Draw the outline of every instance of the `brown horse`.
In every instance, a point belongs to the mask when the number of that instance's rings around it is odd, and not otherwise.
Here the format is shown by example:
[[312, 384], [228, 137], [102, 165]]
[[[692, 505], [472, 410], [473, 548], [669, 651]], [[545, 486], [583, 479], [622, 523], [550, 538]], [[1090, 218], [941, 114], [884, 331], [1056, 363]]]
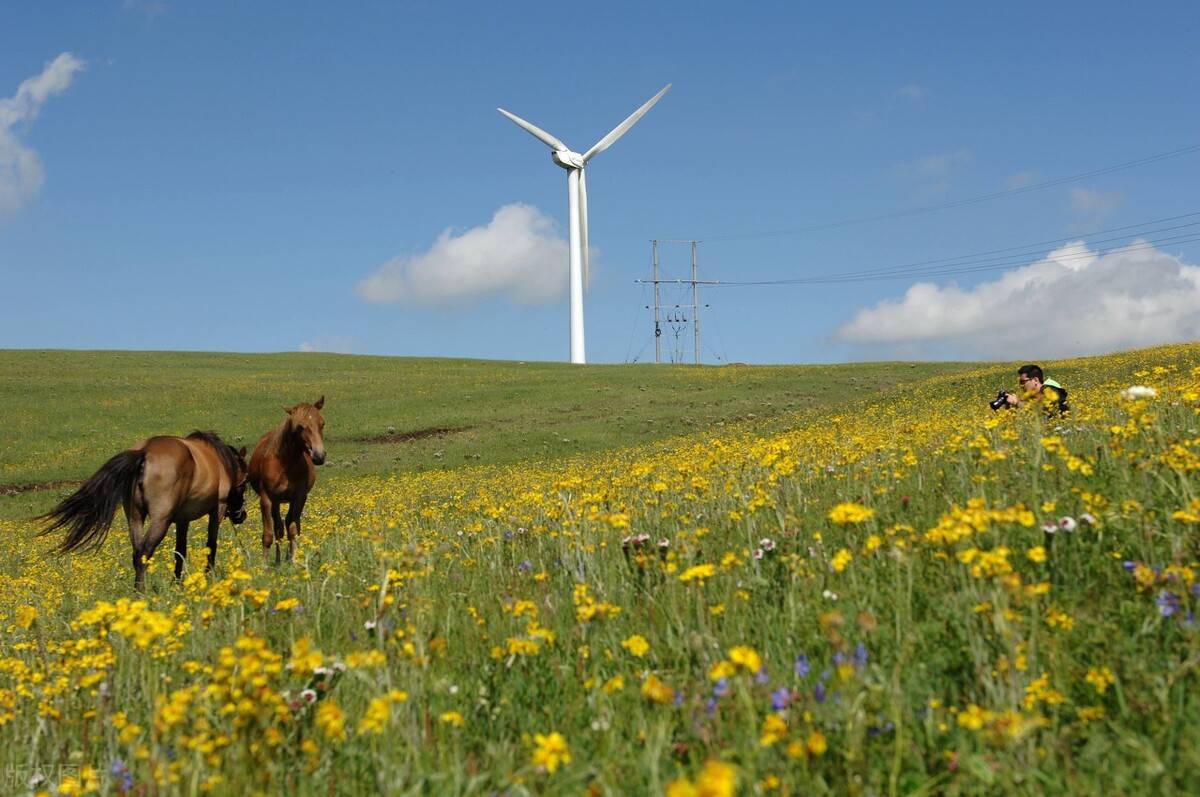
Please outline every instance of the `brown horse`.
[[226, 515], [237, 525], [245, 520], [244, 493], [248, 470], [244, 457], [247, 449], [235, 450], [211, 432], [196, 431], [185, 437], [155, 436], [111, 458], [73, 494], [62, 500], [53, 510], [37, 519], [52, 521], [42, 535], [66, 528], [67, 536], [55, 550], [62, 554], [84, 547], [98, 549], [105, 540], [118, 505], [122, 505], [128, 521], [132, 547], [136, 590], [143, 590], [147, 563], [173, 522], [176, 528], [174, 576], [179, 580], [186, 557], [189, 522], [208, 514], [207, 569], [214, 567], [218, 528]]
[[[300, 530], [300, 520], [308, 495], [316, 481], [315, 465], [324, 464], [326, 457], [323, 435], [325, 422], [320, 411], [324, 405], [324, 395], [312, 404], [303, 403], [284, 409], [288, 417], [284, 422], [262, 436], [255, 448], [249, 464], [249, 482], [259, 497], [263, 526], [264, 559], [268, 561], [271, 547], [276, 544], [275, 561], [279, 565], [281, 556], [280, 540], [285, 528], [288, 540], [288, 562], [294, 561], [296, 538]], [[281, 503], [288, 503], [286, 526], [280, 510]]]

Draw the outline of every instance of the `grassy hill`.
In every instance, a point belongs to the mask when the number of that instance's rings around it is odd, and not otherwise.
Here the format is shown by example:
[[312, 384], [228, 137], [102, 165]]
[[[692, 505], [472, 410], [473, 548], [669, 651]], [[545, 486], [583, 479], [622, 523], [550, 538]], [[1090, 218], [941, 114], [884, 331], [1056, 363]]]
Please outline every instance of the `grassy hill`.
[[[804, 369], [573, 369], [566, 366], [383, 360], [314, 356], [4, 354], [40, 375], [21, 386], [5, 367], [5, 399], [37, 441], [4, 429], [4, 465], [21, 478], [79, 477], [146, 424], [212, 425], [228, 435], [251, 435], [276, 414], [273, 405], [326, 393], [333, 454], [345, 463], [323, 472], [308, 505], [295, 565], [265, 565], [256, 522], [221, 529], [215, 571], [206, 574], [199, 539], [191, 547], [181, 583], [172, 580], [170, 539], [149, 562], [148, 592], [135, 595], [123, 524], [95, 554], [51, 558], [25, 515], [56, 490], [10, 495], [0, 527], [0, 768], [63, 793], [201, 794], [901, 795], [1191, 794], [1200, 780], [1200, 343], [1047, 364], [1071, 394], [1070, 416], [1047, 415], [1039, 404], [992, 414], [985, 402], [1013, 378], [1011, 367], [873, 365]], [[449, 448], [463, 432], [396, 443], [358, 442], [390, 423], [398, 431], [471, 425], [475, 447]], [[159, 364], [87, 372], [87, 362]], [[224, 404], [196, 391], [202, 381], [221, 387]], [[420, 423], [394, 419], [405, 406]]]
[[261, 434], [283, 419], [282, 406], [326, 395], [328, 474], [388, 474], [552, 458], [602, 451], [747, 421], [763, 422], [801, 408], [837, 403], [967, 367], [957, 363], [763, 367], [607, 366], [375, 357], [298, 353], [270, 355], [152, 352], [0, 351], [0, 406], [6, 407], [0, 430], [0, 518], [47, 504], [44, 493], [15, 498], [18, 488], [86, 478], [111, 455], [152, 434], [185, 434], [194, 429], [213, 429], [230, 441], [252, 446]]

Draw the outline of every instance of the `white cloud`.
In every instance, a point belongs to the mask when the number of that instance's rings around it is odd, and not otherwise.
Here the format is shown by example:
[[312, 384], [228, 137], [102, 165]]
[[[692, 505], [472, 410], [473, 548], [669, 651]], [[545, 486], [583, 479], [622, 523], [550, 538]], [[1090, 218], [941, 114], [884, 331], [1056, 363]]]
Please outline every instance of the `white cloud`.
[[965, 148], [950, 152], [931, 154], [922, 157], [912, 162], [905, 164], [900, 167], [901, 174], [922, 177], [943, 177], [972, 160], [972, 153]]
[[926, 88], [918, 84], [908, 84], [896, 90], [895, 96], [916, 101], [923, 99], [927, 93]]
[[[394, 258], [357, 284], [356, 291], [366, 301], [377, 303], [404, 303], [440, 305], [494, 295], [503, 295], [525, 304], [547, 303], [563, 296], [567, 283], [568, 243], [559, 233], [553, 220], [531, 205], [516, 203], [500, 207], [488, 224], [457, 233], [452, 229], [444, 230], [427, 252]], [[596, 250], [592, 246], [591, 251], [594, 272]]]
[[901, 298], [885, 300], [861, 311], [835, 333], [838, 340], [889, 350], [1001, 359], [1075, 356], [1200, 338], [1200, 268], [1137, 240], [1127, 248], [1100, 255], [1076, 241], [1052, 252], [1036, 263], [1010, 270], [997, 279], [966, 289], [923, 282], [912, 285]]
[[1123, 200], [1123, 195], [1117, 191], [1108, 192], [1080, 187], [1070, 188], [1069, 197], [1071, 210], [1077, 214], [1093, 221], [1099, 221], [1113, 213], [1119, 206]]
[[1005, 180], [1004, 185], [1005, 189], [1018, 189], [1027, 187], [1038, 182], [1039, 176], [1037, 172], [1030, 170], [1023, 170], [1012, 175]]
[[350, 336], [328, 335], [330, 336], [318, 336], [300, 343], [297, 351], [304, 352], [351, 353], [357, 340]]
[[967, 164], [974, 160], [970, 149], [962, 148], [954, 151], [925, 155], [913, 161], [901, 164], [894, 168], [894, 172], [899, 178], [917, 183], [922, 195], [944, 194], [949, 188], [951, 179]]
[[18, 210], [38, 192], [44, 180], [44, 173], [37, 154], [18, 140], [15, 128], [31, 123], [37, 116], [46, 100], [68, 88], [75, 74], [84, 67], [84, 62], [68, 52], [64, 52], [46, 65], [41, 73], [22, 82], [13, 96], [0, 99], [0, 214]]

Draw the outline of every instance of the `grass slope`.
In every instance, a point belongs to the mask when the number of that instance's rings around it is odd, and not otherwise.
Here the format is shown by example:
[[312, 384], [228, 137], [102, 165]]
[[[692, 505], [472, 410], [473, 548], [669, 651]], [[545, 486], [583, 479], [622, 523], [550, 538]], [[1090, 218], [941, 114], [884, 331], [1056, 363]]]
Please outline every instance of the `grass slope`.
[[[716, 367], [589, 366], [585, 369], [563, 364], [351, 356], [331, 354], [245, 354], [141, 352], [19, 351], [0, 351], [0, 406], [6, 408], [0, 430], [0, 488], [85, 478], [110, 456], [146, 436], [208, 429], [251, 447], [260, 435], [283, 418], [280, 406], [325, 396], [329, 458], [324, 474], [375, 475], [552, 458], [614, 449], [747, 420], [767, 421], [791, 410], [840, 402], [966, 367], [961, 364], [876, 363], [832, 366]], [[0, 516], [14, 516], [48, 505], [52, 490], [0, 498]], [[363, 439], [391, 433], [396, 442], [374, 444]]]
[[[49, 558], [30, 521], [0, 519], [0, 767], [18, 784], [40, 775], [48, 793], [160, 794], [819, 795], [1195, 794], [1200, 775], [1200, 435], [1200, 343], [1049, 364], [1049, 372], [1071, 390], [1071, 417], [1046, 416], [1037, 405], [992, 414], [984, 402], [1013, 375], [1009, 366], [956, 369], [876, 392], [865, 388], [862, 367], [894, 383], [902, 365], [829, 368], [842, 390], [805, 369], [702, 371], [612, 369], [612, 375], [545, 365], [540, 393], [512, 374], [523, 365], [381, 362], [383, 370], [425, 367], [441, 381], [457, 364], [459, 392], [474, 398], [521, 390], [532, 407], [494, 401], [520, 433], [482, 448], [507, 463], [467, 459], [399, 473], [392, 458], [329, 470], [309, 501], [295, 565], [265, 566], [256, 527], [220, 530], [217, 570], [205, 574], [199, 540], [192, 544], [181, 584], [171, 579], [171, 540], [151, 559], [147, 593], [131, 596], [131, 566], [123, 526], [94, 554]], [[319, 383], [282, 376], [230, 375], [238, 358], [209, 357], [217, 381], [266, 421], [277, 398], [261, 390], [323, 392], [329, 382], [359, 385], [340, 420], [344, 461], [354, 461], [351, 439], [393, 419], [349, 409], [372, 406], [357, 359], [330, 358]], [[693, 386], [719, 379], [682, 425], [677, 401], [659, 406], [652, 440], [616, 425], [636, 404], [578, 388], [671, 377]], [[792, 391], [808, 372], [814, 397], [791, 411], [760, 415], [767, 384]], [[205, 399], [155, 399], [161, 419], [178, 421], [229, 407]], [[432, 386], [422, 424], [447, 425], [485, 416], [441, 409], [454, 384]], [[552, 421], [557, 435], [595, 425], [594, 449], [542, 448], [538, 437]], [[84, 472], [110, 452], [78, 441], [47, 450]], [[119, 392], [59, 369], [46, 379], [75, 383], [92, 406]], [[13, 398], [31, 414], [75, 403], [44, 393]], [[321, 358], [283, 358], [306, 366], [305, 379]], [[405, 406], [385, 395], [378, 408]]]

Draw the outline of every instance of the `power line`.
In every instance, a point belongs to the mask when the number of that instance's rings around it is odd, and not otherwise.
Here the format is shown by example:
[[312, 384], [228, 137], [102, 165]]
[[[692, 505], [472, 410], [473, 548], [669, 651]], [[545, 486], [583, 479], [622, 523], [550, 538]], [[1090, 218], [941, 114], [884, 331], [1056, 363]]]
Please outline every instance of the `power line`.
[[[748, 281], [718, 281], [715, 287], [802, 285], [881, 281], [919, 277], [946, 276], [958, 274], [1003, 270], [1036, 263], [1040, 258], [1031, 261], [1027, 258], [991, 264], [956, 266], [936, 269], [884, 272], [875, 274], [842, 276], [834, 275], [819, 277], [778, 280]], [[1071, 262], [1119, 252], [1130, 252], [1146, 250], [1167, 243], [1191, 243], [1200, 241], [1200, 231], [1187, 235], [1175, 236], [1115, 248], [1106, 253], [1080, 253], [1055, 257], [1055, 262]]]
[[[1120, 252], [1138, 252], [1168, 244], [1200, 243], [1200, 210], [1137, 223], [1108, 228], [1083, 235], [1050, 239], [956, 256], [919, 261], [892, 266], [787, 279], [746, 281], [700, 280], [696, 270], [696, 246], [692, 243], [692, 279], [662, 278], [659, 274], [658, 240], [652, 240], [653, 275], [651, 280], [636, 279], [635, 283], [642, 284], [643, 297], [648, 287], [653, 286], [656, 354], [655, 361], [661, 362], [661, 324], [664, 320], [676, 335], [671, 360], [678, 363], [683, 358], [678, 339], [689, 319], [678, 312], [661, 317], [659, 312], [672, 306], [661, 302], [660, 291], [664, 286], [678, 295], [690, 284], [692, 291], [692, 304], [683, 299], [674, 305], [677, 310], [691, 310], [693, 324], [698, 324], [699, 305], [697, 286], [736, 287], [809, 285], [921, 278], [1003, 270], [1032, 265], [1047, 258], [1043, 253], [1046, 246], [1071, 241], [1079, 241], [1097, 251], [1067, 252], [1054, 256], [1054, 262], [1069, 263], [1086, 259], [1094, 259]], [[1127, 239], [1135, 235], [1138, 242], [1114, 247], [1106, 252], [1098, 251], [1101, 245]], [[696, 329], [695, 352], [696, 363], [700, 362], [701, 341]], [[710, 351], [719, 362], [726, 359], [710, 347]], [[637, 362], [647, 342], [633, 359]]]
[[854, 217], [817, 224], [768, 231], [710, 236], [701, 239], [707, 242], [741, 240], [792, 235], [907, 217], [986, 202], [1009, 196], [1024, 194], [1154, 163], [1194, 153], [1200, 152], [1200, 143], [1076, 174], [948, 202], [898, 211]]
[[[1039, 254], [1047, 246], [1080, 240], [1094, 246], [1119, 240], [1131, 235], [1148, 236], [1200, 226], [1200, 210], [1124, 225], [1107, 228], [1084, 234], [1042, 240], [955, 256], [908, 262], [884, 267], [838, 272], [780, 280], [750, 281], [709, 281], [709, 284], [739, 284], [743, 283], [786, 284], [795, 281], [804, 283], [893, 274], [911, 275], [924, 273], [934, 266], [941, 268], [972, 266], [1027, 258]], [[1181, 224], [1148, 229], [1157, 225], [1190, 219]], [[1113, 233], [1124, 233], [1110, 238], [1097, 238]]]
[[[881, 269], [871, 269], [854, 272], [844, 272], [844, 276], [859, 275], [939, 264], [944, 264], [994, 255], [1044, 247], [1118, 232], [1125, 232], [1164, 223], [1200, 216], [1199, 211], [1142, 222], [1104, 229], [1081, 235], [1068, 236], [978, 252], [959, 256], [911, 262]], [[1199, 222], [1193, 222], [1173, 227], [1169, 227], [1158, 230], [1143, 230], [1135, 234], [1145, 235], [1192, 226], [1196, 226]], [[1089, 243], [1100, 243], [1104, 241], [1085, 241]]]
[[[1021, 263], [1032, 257], [1042, 257], [1042, 249], [989, 257], [964, 256], [956, 258], [948, 258], [903, 266], [884, 267], [856, 272], [835, 273], [796, 278], [784, 281], [814, 282], [837, 281], [852, 281], [895, 276], [918, 276], [948, 272], [968, 271], [977, 267], [982, 270], [995, 266], [1001, 267]], [[1145, 231], [1138, 236], [1143, 237], [1181, 229], [1200, 226], [1200, 221], [1188, 224]], [[1153, 243], [1172, 243], [1200, 232], [1190, 229], [1186, 233], [1154, 239]], [[1124, 240], [1127, 236], [1116, 236], [1108, 238], [1081, 241], [1093, 246]]]

